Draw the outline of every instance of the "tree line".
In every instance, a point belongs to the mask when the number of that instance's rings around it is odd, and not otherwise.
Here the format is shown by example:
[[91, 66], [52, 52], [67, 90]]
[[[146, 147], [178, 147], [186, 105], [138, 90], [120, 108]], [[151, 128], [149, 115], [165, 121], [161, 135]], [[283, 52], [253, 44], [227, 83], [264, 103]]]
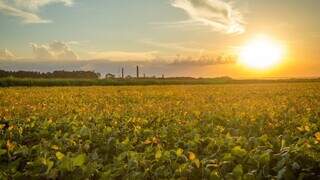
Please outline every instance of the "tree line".
[[93, 71], [63, 71], [65, 70], [60, 71], [46, 72], [26, 71], [10, 71], [0, 70], [0, 78], [12, 77], [19, 78], [40, 78], [51, 79], [55, 78], [60, 79], [97, 79], [102, 75], [99, 73], [97, 73]]

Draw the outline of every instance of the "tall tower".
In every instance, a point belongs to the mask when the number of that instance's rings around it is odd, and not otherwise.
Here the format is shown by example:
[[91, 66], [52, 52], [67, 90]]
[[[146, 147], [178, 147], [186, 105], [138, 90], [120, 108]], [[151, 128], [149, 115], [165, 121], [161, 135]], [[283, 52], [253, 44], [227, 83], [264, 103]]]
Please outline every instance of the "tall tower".
[[122, 66], [121, 71], [121, 76], [123, 80], [124, 77], [124, 68]]
[[137, 66], [136, 69], [136, 77], [139, 78], [139, 66]]

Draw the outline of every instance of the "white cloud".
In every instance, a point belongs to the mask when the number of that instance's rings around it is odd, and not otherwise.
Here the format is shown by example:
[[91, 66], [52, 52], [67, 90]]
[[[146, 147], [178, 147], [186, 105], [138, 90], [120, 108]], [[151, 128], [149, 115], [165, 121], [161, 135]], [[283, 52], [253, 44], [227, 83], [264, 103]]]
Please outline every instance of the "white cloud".
[[69, 49], [69, 48], [66, 43], [59, 41], [55, 41], [49, 44], [49, 46], [50, 50], [56, 53], [57, 54], [63, 53], [65, 51]]
[[25, 11], [9, 5], [5, 3], [0, 0], [0, 12], [2, 12], [4, 14], [11, 16], [13, 16], [21, 18], [23, 23], [47, 23], [51, 21], [45, 20], [43, 19], [36, 14], [34, 13]]
[[73, 0], [14, 0], [14, 4], [19, 7], [30, 10], [31, 11], [38, 11], [39, 9], [40, 8], [49, 4], [56, 3], [62, 3], [66, 6], [70, 6], [73, 5]]
[[155, 59], [156, 57], [157, 52], [153, 51], [147, 52], [135, 52], [117, 51], [101, 51], [99, 52], [92, 52], [88, 53], [92, 56], [92, 59], [99, 59], [117, 61], [147, 61]]
[[73, 4], [73, 0], [0, 0], [0, 12], [9, 16], [12, 16], [21, 18], [23, 23], [49, 23], [52, 21], [44, 19], [38, 15], [39, 8], [54, 3], [62, 3], [66, 6], [70, 6]]
[[31, 43], [33, 44], [31, 44], [33, 51], [33, 52], [35, 59], [46, 59], [44, 60], [50, 59], [54, 59], [54, 57], [53, 53], [52, 53], [47, 45], [39, 45]]
[[235, 10], [233, 6], [229, 3], [225, 2], [222, 0], [172, 0], [170, 4], [174, 7], [182, 9], [190, 16], [191, 20], [182, 22], [194, 23], [208, 26], [212, 28], [213, 30], [228, 33], [242, 33], [246, 30], [243, 24], [243, 19], [241, 14], [239, 11]]
[[70, 48], [66, 43], [58, 41], [55, 41], [47, 45], [46, 44], [42, 45], [34, 44], [36, 43], [31, 43], [31, 46], [33, 50], [34, 57], [35, 59], [48, 60], [77, 60], [78, 58], [77, 54], [72, 50]]
[[3, 49], [1, 50], [0, 51], [0, 59], [3, 60], [9, 60], [17, 58], [16, 57], [12, 52], [7, 49]]
[[66, 60], [77, 60], [78, 58], [77, 54], [73, 51], [69, 49], [67, 49], [62, 52], [63, 53], [58, 54], [57, 58], [59, 59]]

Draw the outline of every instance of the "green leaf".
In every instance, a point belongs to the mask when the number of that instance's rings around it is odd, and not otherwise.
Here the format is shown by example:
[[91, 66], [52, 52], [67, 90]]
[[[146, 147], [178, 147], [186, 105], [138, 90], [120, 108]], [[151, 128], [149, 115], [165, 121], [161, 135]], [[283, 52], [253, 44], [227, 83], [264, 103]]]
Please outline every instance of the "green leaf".
[[61, 170], [72, 171], [73, 169], [73, 164], [70, 158], [68, 157], [64, 157], [60, 165], [59, 164], [59, 169]]
[[50, 160], [46, 160], [47, 168], [46, 174], [48, 174], [52, 168], [54, 164], [54, 162]]
[[162, 155], [162, 154], [161, 150], [157, 150], [156, 155], [155, 153], [155, 158], [158, 159], [160, 159]]
[[231, 153], [225, 153], [223, 156], [222, 160], [225, 161], [232, 161], [234, 158]]
[[79, 166], [80, 167], [84, 164], [86, 159], [86, 155], [85, 154], [81, 154], [73, 158], [72, 159], [73, 165], [75, 166]]
[[178, 148], [176, 152], [176, 154], [178, 157], [182, 156], [182, 155], [184, 151], [183, 149], [179, 148]]
[[246, 150], [241, 148], [241, 146], [237, 146], [235, 147], [231, 150], [231, 153], [236, 156], [243, 157], [247, 154], [247, 151]]
[[225, 153], [222, 159], [224, 161], [232, 161], [234, 158], [231, 153]]
[[80, 132], [79, 132], [82, 137], [89, 136], [90, 136], [91, 132], [90, 129], [85, 126], [83, 126], [80, 130]]
[[199, 167], [200, 169], [200, 160], [196, 158], [196, 159], [193, 160], [193, 161], [198, 169]]
[[260, 155], [259, 160], [260, 158], [260, 163], [265, 164], [267, 164], [270, 160], [270, 154], [268, 153], [262, 153], [264, 154]]
[[56, 152], [56, 154], [55, 154], [58, 160], [62, 160], [63, 159], [65, 155], [64, 154], [60, 152]]
[[237, 179], [242, 177], [243, 173], [243, 169], [241, 164], [238, 164], [233, 170], [232, 172], [233, 174]]
[[259, 139], [261, 142], [266, 143], [268, 140], [268, 136], [264, 134], [265, 135], [260, 136]]

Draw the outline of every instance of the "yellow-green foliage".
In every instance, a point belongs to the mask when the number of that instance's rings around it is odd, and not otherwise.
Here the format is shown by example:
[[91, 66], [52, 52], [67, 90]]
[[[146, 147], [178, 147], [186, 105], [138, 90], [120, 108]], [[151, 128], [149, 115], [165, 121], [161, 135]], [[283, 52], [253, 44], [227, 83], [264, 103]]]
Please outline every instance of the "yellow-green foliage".
[[11, 178], [30, 178], [100, 179], [165, 179], [182, 177], [192, 179], [264, 179], [319, 178], [320, 165], [320, 83], [289, 83], [287, 84], [215, 85], [173, 86], [88, 87], [18, 88], [0, 88], [0, 116], [1, 120], [0, 131], [0, 179]]

